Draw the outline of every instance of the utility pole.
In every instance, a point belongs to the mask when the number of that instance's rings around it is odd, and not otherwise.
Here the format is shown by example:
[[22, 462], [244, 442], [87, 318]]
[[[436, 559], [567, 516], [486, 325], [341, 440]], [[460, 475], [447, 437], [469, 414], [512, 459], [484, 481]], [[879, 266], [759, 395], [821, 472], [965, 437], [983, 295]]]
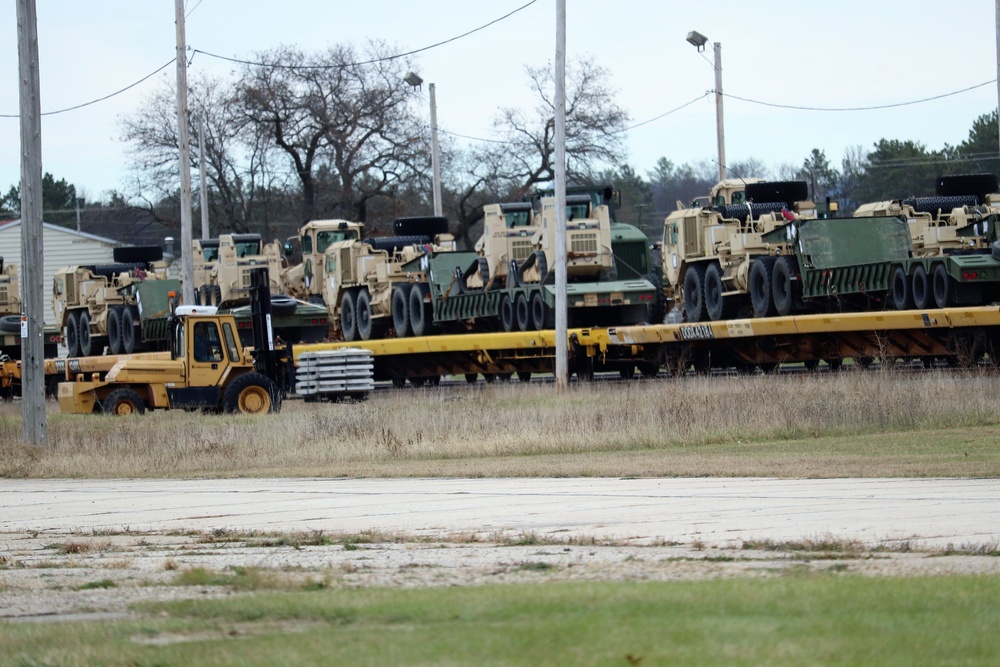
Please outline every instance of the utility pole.
[[181, 248], [181, 274], [183, 302], [187, 304], [194, 304], [192, 242], [192, 200], [191, 173], [189, 156], [190, 148], [186, 69], [187, 64], [185, 34], [184, 0], [175, 0], [176, 44], [178, 139], [179, 137], [179, 163], [181, 182], [180, 200]]
[[727, 173], [725, 150], [723, 107], [722, 70], [721, 42], [714, 42], [714, 65], [717, 119], [717, 132], [719, 179], [721, 181], [726, 179]]
[[205, 153], [204, 124], [203, 118], [199, 117], [198, 124], [199, 162], [200, 188], [201, 230], [201, 239], [210, 239], [209, 229], [207, 185]]
[[433, 193], [434, 216], [442, 216], [443, 212], [441, 188], [440, 163], [438, 136], [436, 101], [436, 87], [434, 83], [430, 83], [429, 87], [432, 151]]
[[556, 331], [556, 348], [555, 371], [557, 393], [565, 392], [568, 387], [568, 332], [567, 309], [567, 259], [566, 236], [566, 166], [565, 151], [566, 129], [565, 88], [566, 49], [566, 0], [556, 0], [556, 24], [555, 89], [554, 178], [556, 241], [555, 273], [556, 279], [555, 317]]
[[17, 0], [17, 11], [21, 148], [21, 267], [22, 407], [23, 441], [37, 447], [46, 442], [44, 362], [43, 281], [42, 167], [40, 104], [40, 81], [38, 64], [37, 20], [35, 0]]

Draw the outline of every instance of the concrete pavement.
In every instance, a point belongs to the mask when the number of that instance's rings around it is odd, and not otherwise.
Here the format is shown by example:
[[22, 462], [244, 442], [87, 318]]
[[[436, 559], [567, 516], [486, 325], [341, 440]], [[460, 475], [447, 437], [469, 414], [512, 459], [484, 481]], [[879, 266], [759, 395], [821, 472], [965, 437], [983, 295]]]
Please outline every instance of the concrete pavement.
[[532, 532], [543, 538], [595, 537], [648, 542], [660, 540], [726, 546], [742, 540], [852, 539], [869, 544], [909, 540], [928, 546], [1000, 544], [1000, 479], [843, 479], [803, 480], [745, 478], [565, 479], [448, 479], [15, 480], [0, 480], [0, 532], [41, 531], [209, 531], [219, 529], [274, 532], [317, 531], [348, 534], [371, 530], [425, 537], [464, 533], [484, 535]]

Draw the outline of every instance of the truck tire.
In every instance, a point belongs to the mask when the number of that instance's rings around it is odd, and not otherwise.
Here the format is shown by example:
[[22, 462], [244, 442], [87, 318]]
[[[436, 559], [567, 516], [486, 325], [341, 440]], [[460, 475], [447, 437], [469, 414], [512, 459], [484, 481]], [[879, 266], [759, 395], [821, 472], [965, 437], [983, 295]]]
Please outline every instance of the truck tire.
[[772, 292], [772, 275], [776, 257], [763, 257], [754, 261], [749, 274], [749, 289], [751, 297], [751, 303], [755, 317], [773, 317], [776, 313]]
[[912, 290], [911, 291], [914, 305], [916, 309], [922, 310], [928, 308], [931, 298], [931, 292], [927, 273], [923, 266], [918, 264], [915, 269], [911, 277]]
[[688, 322], [697, 322], [704, 321], [706, 316], [704, 284], [706, 268], [704, 264], [695, 264], [690, 266], [686, 272], [683, 283], [684, 307]]
[[372, 317], [370, 293], [367, 288], [361, 288], [357, 295], [356, 304], [356, 324], [359, 338], [362, 340], [369, 340], [380, 337], [377, 334], [378, 325]]
[[347, 290], [344, 294], [341, 300], [341, 312], [340, 316], [342, 333], [345, 341], [351, 342], [357, 339], [358, 332], [357, 327], [357, 314], [355, 294], [353, 290]]
[[272, 316], [277, 317], [293, 316], [298, 308], [298, 302], [292, 297], [285, 295], [273, 295], [271, 298], [271, 304]]
[[541, 292], [536, 292], [531, 296], [530, 309], [532, 328], [540, 331], [554, 328], [554, 313], [545, 302]]
[[514, 304], [509, 294], [504, 294], [501, 299], [500, 310], [501, 326], [504, 332], [509, 332], [515, 331], [517, 327], [515, 313]]
[[141, 415], [145, 413], [146, 407], [142, 398], [133, 390], [126, 388], [120, 388], [111, 392], [99, 405], [104, 414], [108, 414], [120, 416]]
[[956, 286], [943, 263], [937, 262], [933, 268], [931, 278], [934, 301], [938, 308], [945, 308], [955, 305], [955, 298]]
[[277, 392], [274, 383], [264, 375], [254, 372], [250, 372], [235, 378], [225, 389], [223, 395], [223, 409], [225, 413], [258, 414], [272, 413], [280, 409], [280, 402], [275, 399]]
[[96, 350], [95, 340], [96, 336], [92, 336], [91, 331], [91, 319], [88, 311], [82, 311], [79, 316], [78, 327], [78, 332], [80, 355], [86, 357], [95, 356], [103, 350]]
[[411, 335], [409, 310], [409, 298], [410, 284], [402, 284], [393, 287], [391, 299], [391, 307], [393, 326], [397, 337], [407, 337]]
[[430, 303], [425, 303], [424, 299], [429, 293], [429, 288], [424, 284], [416, 284], [411, 287], [409, 298], [409, 312], [410, 326], [414, 336], [421, 336], [430, 335], [433, 331], [433, 315]]
[[794, 279], [795, 269], [793, 257], [785, 255], [778, 258], [775, 262], [772, 275], [772, 293], [775, 309], [779, 316], [788, 316], [795, 310], [796, 298], [795, 290], [800, 286]]
[[115, 355], [123, 354], [122, 344], [121, 327], [121, 307], [112, 307], [109, 311], [107, 320], [108, 336], [108, 343], [110, 354]]
[[893, 272], [892, 277], [890, 292], [894, 307], [898, 310], [908, 310], [914, 307], [912, 296], [910, 279], [902, 267], [896, 267]]
[[79, 333], [78, 313], [75, 311], [70, 311], [67, 316], [65, 328], [65, 339], [68, 352], [67, 355], [71, 358], [80, 356]]
[[515, 312], [518, 330], [522, 332], [526, 332], [532, 329], [532, 323], [530, 313], [530, 308], [527, 297], [522, 291], [517, 296], [515, 300]]
[[20, 329], [21, 317], [18, 315], [6, 315], [0, 318], [0, 332], [11, 333], [19, 333]]
[[723, 279], [723, 274], [720, 264], [712, 263], [706, 268], [704, 285], [705, 305], [706, 314], [710, 320], [715, 321], [730, 319], [736, 313], [736, 296], [724, 296], [725, 289]]
[[139, 318], [135, 306], [124, 306], [121, 311], [121, 345], [123, 353], [130, 354], [137, 352], [141, 349], [141, 329], [135, 325], [135, 320]]

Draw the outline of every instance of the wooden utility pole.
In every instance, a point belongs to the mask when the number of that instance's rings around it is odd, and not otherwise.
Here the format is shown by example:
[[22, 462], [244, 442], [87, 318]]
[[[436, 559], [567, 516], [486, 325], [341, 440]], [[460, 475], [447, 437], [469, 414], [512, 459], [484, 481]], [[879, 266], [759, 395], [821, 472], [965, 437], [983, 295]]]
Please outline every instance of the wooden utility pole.
[[557, 22], [555, 68], [555, 93], [554, 176], [556, 251], [555, 261], [556, 279], [555, 320], [556, 328], [556, 350], [555, 371], [557, 392], [565, 392], [568, 386], [568, 329], [567, 306], [567, 259], [566, 236], [566, 169], [565, 150], [566, 128], [565, 89], [566, 44], [565, 24], [566, 18], [566, 0], [556, 0], [556, 18]]
[[23, 441], [39, 447], [46, 442], [44, 355], [43, 254], [41, 130], [36, 6], [34, 0], [17, 0], [18, 49], [20, 89], [21, 169], [21, 235], [22, 373], [22, 411]]
[[184, 9], [184, 0], [175, 0], [176, 42], [177, 91], [178, 136], [179, 140], [179, 163], [181, 186], [180, 196], [181, 252], [181, 275], [183, 300], [185, 304], [194, 304], [192, 242], [192, 193], [191, 182], [189, 125], [187, 97], [185, 24]]
[[997, 78], [998, 96], [998, 111], [997, 115], [998, 129], [1000, 129], [1000, 0], [996, 0], [995, 7], [996, 35], [997, 68], [998, 80]]
[[200, 183], [201, 235], [202, 239], [210, 239], [208, 211], [207, 181], [206, 172], [204, 125], [204, 119], [199, 116], [198, 124], [199, 161]]

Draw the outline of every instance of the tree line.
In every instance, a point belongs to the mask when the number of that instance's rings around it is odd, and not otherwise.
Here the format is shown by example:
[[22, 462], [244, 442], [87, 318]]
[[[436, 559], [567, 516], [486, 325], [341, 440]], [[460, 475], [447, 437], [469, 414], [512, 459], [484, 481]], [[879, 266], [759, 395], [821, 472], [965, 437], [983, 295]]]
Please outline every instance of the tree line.
[[[225, 77], [198, 75], [189, 78], [191, 165], [196, 175], [203, 156], [211, 233], [258, 232], [267, 238], [285, 238], [310, 219], [343, 218], [366, 223], [370, 234], [389, 233], [393, 218], [430, 213], [430, 133], [425, 93], [403, 81], [415, 62], [392, 56], [397, 51], [378, 41], [361, 48], [338, 46], [314, 53], [290, 45], [252, 54], [237, 70]], [[628, 164], [624, 144], [630, 115], [617, 103], [609, 72], [587, 57], [571, 62], [567, 74], [567, 175], [571, 184], [611, 184], [623, 190], [622, 220], [638, 224], [655, 236], [658, 223], [678, 205], [708, 194], [718, 170], [712, 161], [678, 164], [664, 156], [644, 175]], [[554, 89], [551, 65], [526, 69], [526, 79], [535, 99], [533, 108], [503, 107], [492, 118], [492, 137], [462, 147], [455, 136], [440, 132], [443, 205], [454, 232], [465, 247], [473, 245], [484, 204], [519, 199], [537, 186], [550, 186], [554, 178]], [[935, 179], [941, 174], [999, 172], [997, 113], [977, 117], [965, 141], [935, 151], [914, 140], [882, 139], [870, 148], [847, 147], [838, 168], [820, 149], [813, 149], [800, 163], [768, 167], [756, 157], [727, 165], [731, 177], [807, 181], [814, 201], [834, 200], [847, 213], [863, 202], [932, 194]], [[104, 203], [78, 200], [73, 186], [46, 173], [42, 186], [46, 221], [68, 224], [78, 201], [86, 213], [131, 223], [153, 219], [171, 227], [179, 227], [179, 188], [175, 88], [166, 81], [120, 122], [129, 162], [127, 182]], [[0, 203], [12, 216], [19, 208], [19, 190], [13, 186]], [[204, 156], [198, 154], [199, 138], [204, 142]]]

